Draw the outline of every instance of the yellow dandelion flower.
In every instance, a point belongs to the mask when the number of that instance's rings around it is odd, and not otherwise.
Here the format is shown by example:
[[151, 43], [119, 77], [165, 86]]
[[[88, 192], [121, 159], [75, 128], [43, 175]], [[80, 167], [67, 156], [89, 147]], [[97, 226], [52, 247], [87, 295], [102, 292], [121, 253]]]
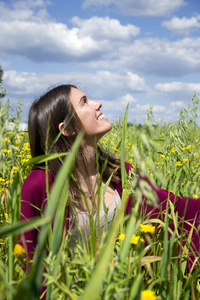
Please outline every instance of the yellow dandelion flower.
[[163, 158], [167, 157], [164, 155], [159, 156], [162, 158]]
[[142, 291], [141, 292], [141, 300], [156, 300], [157, 297], [156, 296], [154, 291], [146, 290]]
[[186, 158], [181, 161], [187, 162], [185, 161], [189, 161], [190, 160]]
[[143, 225], [145, 224], [141, 224], [140, 227], [140, 231], [146, 233], [154, 233], [155, 231], [155, 226], [154, 226], [147, 224]]
[[0, 178], [0, 182], [5, 182], [5, 178], [4, 180], [1, 176]]
[[17, 172], [18, 168], [19, 167], [13, 166], [12, 168], [14, 172]]
[[143, 238], [139, 238], [141, 237], [134, 234], [131, 238], [130, 243], [133, 244], [137, 245], [140, 239], [141, 242], [144, 242], [144, 239]]
[[7, 149], [5, 149], [0, 150], [4, 153], [10, 153], [12, 151]]
[[10, 219], [9, 218], [7, 213], [4, 214], [6, 215], [4, 215], [6, 220]]
[[179, 161], [177, 161], [176, 164], [176, 166], [182, 166], [182, 163]]
[[10, 131], [6, 133], [9, 134], [9, 135], [13, 133], [14, 132]]
[[120, 234], [119, 236], [119, 240], [124, 240], [125, 236], [125, 234]]
[[198, 198], [198, 195], [193, 194], [192, 196], [194, 199]]
[[20, 244], [16, 244], [14, 248], [14, 250], [12, 254], [18, 257], [20, 255], [25, 254], [25, 250]]
[[118, 151], [120, 150], [115, 147], [112, 147], [113, 150]]
[[183, 147], [182, 150], [186, 150], [186, 147]]
[[129, 161], [132, 165], [133, 164], [133, 160], [131, 159], [129, 159]]
[[133, 157], [135, 155], [131, 153], [131, 157]]
[[23, 159], [21, 160], [23, 163], [28, 162], [28, 159]]
[[174, 148], [172, 148], [171, 151], [173, 153], [175, 153], [177, 150]]
[[100, 142], [103, 144], [106, 142], [102, 141]]
[[191, 147], [191, 145], [189, 145], [184, 148], [187, 150], [189, 150]]

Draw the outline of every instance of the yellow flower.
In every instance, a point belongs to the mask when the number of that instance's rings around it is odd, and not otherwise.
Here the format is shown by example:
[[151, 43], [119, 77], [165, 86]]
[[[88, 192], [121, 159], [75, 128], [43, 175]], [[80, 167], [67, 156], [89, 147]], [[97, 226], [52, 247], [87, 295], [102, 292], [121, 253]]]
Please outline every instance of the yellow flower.
[[10, 131], [8, 132], [6, 133], [8, 134], [12, 134], [14, 132]]
[[118, 151], [120, 150], [115, 147], [112, 147], [112, 149], [116, 150], [114, 151]]
[[129, 159], [129, 161], [132, 165], [133, 164], [133, 160], [131, 159]]
[[150, 225], [148, 224], [144, 224], [146, 225], [141, 224], [140, 227], [140, 231], [146, 233], [150, 232], [148, 233], [154, 233], [155, 231], [155, 226]]
[[1, 176], [0, 178], [0, 182], [5, 182], [5, 178], [4, 180]]
[[154, 291], [146, 290], [145, 290], [141, 292], [141, 300], [156, 300], [156, 296]]
[[176, 164], [176, 166], [182, 166], [182, 163], [179, 161], [177, 161]]
[[133, 155], [135, 154], [131, 153], [131, 157], [135, 156]]
[[104, 144], [104, 141], [101, 141], [102, 144]]
[[28, 162], [28, 159], [23, 159], [21, 160], [23, 163]]
[[139, 238], [141, 237], [134, 234], [131, 238], [130, 243], [132, 244], [136, 244], [137, 245], [139, 241], [139, 240], [143, 242], [144, 242], [144, 239], [143, 238]]
[[175, 153], [177, 150], [174, 148], [172, 148], [171, 151], [173, 153]]
[[12, 168], [15, 174], [17, 172], [18, 168], [15, 166], [12, 167]]
[[119, 236], [119, 240], [124, 240], [125, 236], [125, 234], [120, 234]]
[[167, 157], [164, 155], [159, 156], [162, 158], [163, 158]]
[[9, 218], [7, 213], [4, 214], [6, 215], [4, 215], [6, 220], [10, 219]]
[[198, 196], [194, 194], [191, 196], [195, 199], [199, 197]]
[[189, 159], [185, 158], [187, 159], [183, 159], [182, 161], [189, 161]]
[[16, 244], [14, 248], [14, 250], [12, 254], [18, 257], [20, 255], [25, 254], [25, 250], [20, 244]]
[[184, 148], [189, 149], [191, 148], [191, 145], [188, 145], [188, 146]]
[[10, 153], [11, 151], [7, 149], [2, 149], [1, 151], [4, 153]]

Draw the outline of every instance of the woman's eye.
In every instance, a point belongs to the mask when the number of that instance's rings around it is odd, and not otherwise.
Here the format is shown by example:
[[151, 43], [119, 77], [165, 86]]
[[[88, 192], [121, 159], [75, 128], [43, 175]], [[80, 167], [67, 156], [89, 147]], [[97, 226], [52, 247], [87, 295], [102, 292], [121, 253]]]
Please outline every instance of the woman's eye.
[[84, 96], [83, 103], [84, 105], [88, 103], [87, 100], [86, 96], [85, 98]]

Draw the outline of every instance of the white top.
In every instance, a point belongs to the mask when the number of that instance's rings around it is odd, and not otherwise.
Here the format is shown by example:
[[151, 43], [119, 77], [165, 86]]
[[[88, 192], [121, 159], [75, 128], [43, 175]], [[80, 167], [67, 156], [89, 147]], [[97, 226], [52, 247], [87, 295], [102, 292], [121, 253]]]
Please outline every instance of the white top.
[[[69, 214], [70, 219], [69, 220], [69, 227], [72, 234], [71, 240], [73, 245], [77, 240], [78, 234], [77, 227], [80, 227], [79, 230], [81, 240], [82, 240], [82, 234], [84, 239], [86, 242], [86, 235], [88, 241], [90, 236], [89, 214], [88, 212], [77, 212], [75, 219], [74, 216], [72, 209], [70, 209]], [[109, 224], [108, 225], [108, 229], [109, 228], [114, 216], [115, 216], [117, 212], [117, 208], [119, 209], [121, 206], [121, 199], [119, 194], [116, 189], [115, 192], [114, 196], [112, 200], [106, 207], [108, 209], [107, 218], [107, 222], [105, 221], [106, 219], [106, 215], [104, 209], [105, 208], [101, 208], [99, 212], [99, 231], [100, 237], [104, 231], [105, 223]], [[95, 230], [97, 231], [97, 210], [93, 211], [93, 226], [95, 226]]]

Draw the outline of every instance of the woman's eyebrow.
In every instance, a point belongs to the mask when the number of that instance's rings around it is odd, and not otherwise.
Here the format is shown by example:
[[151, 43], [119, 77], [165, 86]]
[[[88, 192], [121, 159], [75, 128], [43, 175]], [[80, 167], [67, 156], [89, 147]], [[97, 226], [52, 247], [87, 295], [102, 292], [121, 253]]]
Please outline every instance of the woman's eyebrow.
[[79, 102], [80, 104], [83, 100], [87, 100], [87, 96], [85, 95], [81, 97]]

